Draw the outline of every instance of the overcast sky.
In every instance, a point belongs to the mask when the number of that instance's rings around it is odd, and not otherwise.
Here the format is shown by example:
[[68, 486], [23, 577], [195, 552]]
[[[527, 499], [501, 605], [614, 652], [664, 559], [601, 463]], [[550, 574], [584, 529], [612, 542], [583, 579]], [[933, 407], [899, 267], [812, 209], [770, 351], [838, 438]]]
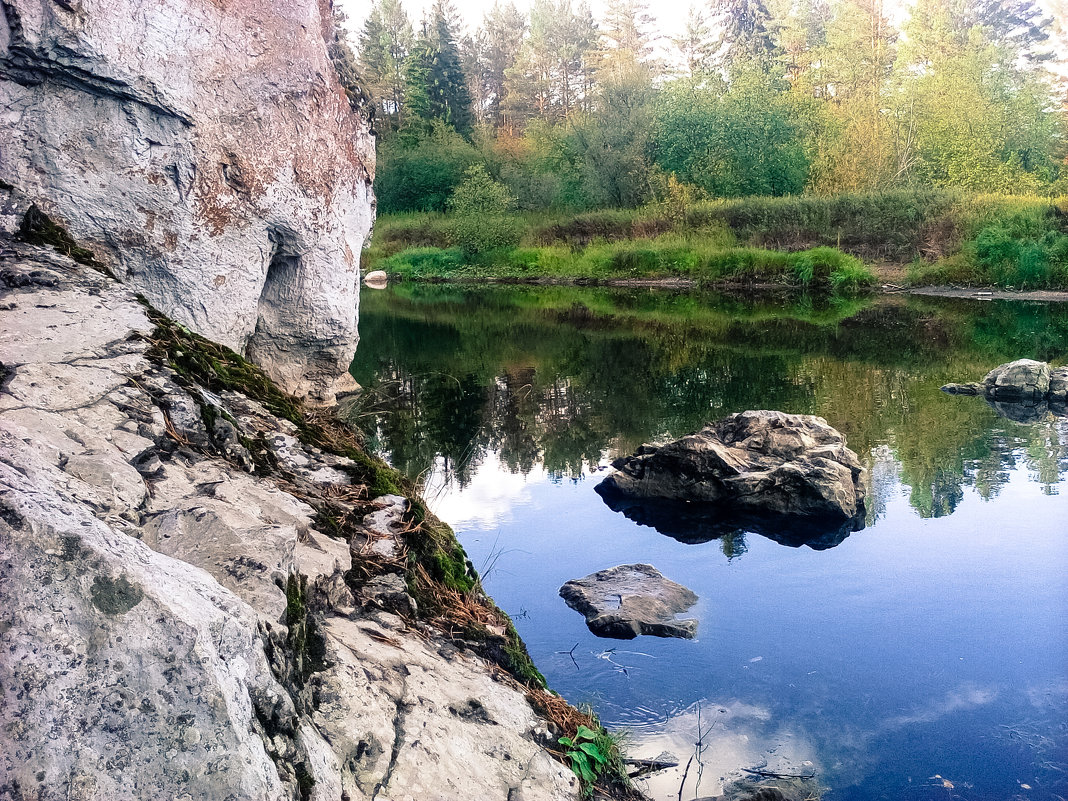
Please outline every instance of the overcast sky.
[[[683, 31], [690, 4], [687, 0], [660, 0], [649, 3], [651, 15], [657, 19], [659, 34], [669, 37], [675, 36]], [[495, 0], [453, 0], [468, 28], [477, 28], [481, 23], [485, 13], [493, 6]], [[344, 10], [350, 19], [350, 31], [357, 34], [372, 7], [371, 0], [334, 0]], [[423, 13], [433, 5], [433, 0], [401, 0], [413, 24], [417, 24]], [[600, 0], [590, 0], [590, 6], [596, 19], [600, 19], [604, 11], [604, 2]], [[529, 10], [531, 0], [514, 0], [517, 7], [524, 12]], [[503, 5], [508, 0], [502, 0]], [[578, 0], [573, 5], [578, 6]]]

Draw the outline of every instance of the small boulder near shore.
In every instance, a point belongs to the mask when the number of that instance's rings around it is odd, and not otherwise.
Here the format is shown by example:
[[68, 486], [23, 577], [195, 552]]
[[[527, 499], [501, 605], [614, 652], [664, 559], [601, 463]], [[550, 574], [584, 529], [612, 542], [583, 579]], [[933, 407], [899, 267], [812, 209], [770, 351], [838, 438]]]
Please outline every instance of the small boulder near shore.
[[655, 567], [647, 564], [631, 564], [616, 566], [563, 584], [559, 594], [571, 608], [582, 613], [591, 632], [600, 637], [620, 639], [632, 639], [641, 634], [691, 639], [696, 635], [697, 621], [693, 619], [676, 619], [677, 615], [690, 609], [698, 600], [698, 596], [685, 587], [664, 577]]
[[368, 288], [375, 289], [385, 289], [388, 285], [388, 276], [386, 272], [381, 270], [376, 270], [368, 273], [364, 276], [363, 281]]
[[631, 456], [618, 459], [612, 464], [618, 470], [595, 488], [604, 497], [656, 498], [661, 500], [720, 505], [736, 511], [841, 521], [864, 517], [864, 469], [855, 453], [847, 448], [845, 437], [820, 417], [762, 410], [736, 413], [697, 432], [662, 446], [643, 445]]
[[1046, 419], [1050, 412], [1059, 416], [1065, 416], [1064, 406], [1068, 401], [1068, 366], [1054, 368], [1044, 362], [1028, 359], [1022, 359], [1000, 365], [989, 372], [982, 381], [963, 384], [949, 383], [940, 388], [948, 394], [984, 397], [1001, 416], [1023, 423], [1037, 422]]

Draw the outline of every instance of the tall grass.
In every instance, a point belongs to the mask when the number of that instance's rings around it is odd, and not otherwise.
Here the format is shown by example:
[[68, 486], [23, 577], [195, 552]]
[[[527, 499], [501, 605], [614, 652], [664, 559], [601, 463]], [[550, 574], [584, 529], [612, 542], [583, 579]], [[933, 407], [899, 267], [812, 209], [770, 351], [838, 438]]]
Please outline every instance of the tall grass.
[[555, 245], [533, 248], [519, 248], [465, 261], [460, 249], [417, 248], [408, 250], [385, 259], [378, 266], [403, 278], [449, 278], [464, 277], [584, 279], [588, 280], [686, 278], [702, 283], [733, 281], [829, 286], [839, 291], [855, 291], [874, 282], [874, 277], [859, 259], [826, 246], [793, 253], [732, 245], [723, 239], [668, 234], [659, 237], [618, 242], [602, 242], [578, 249]]
[[628, 210], [606, 210], [569, 216], [544, 212], [523, 215], [519, 247], [476, 257], [456, 255], [458, 219], [437, 213], [380, 217], [365, 264], [414, 277], [459, 275], [507, 277], [606, 278], [683, 276], [705, 281], [737, 279], [786, 280], [799, 284], [828, 283], [839, 291], [853, 291], [873, 282], [872, 272], [860, 260], [911, 265], [908, 272], [911, 283], [989, 284], [1002, 286], [1068, 288], [1068, 198], [973, 195], [933, 190], [840, 195], [829, 197], [757, 197], [709, 201], [684, 206], [663, 204]]

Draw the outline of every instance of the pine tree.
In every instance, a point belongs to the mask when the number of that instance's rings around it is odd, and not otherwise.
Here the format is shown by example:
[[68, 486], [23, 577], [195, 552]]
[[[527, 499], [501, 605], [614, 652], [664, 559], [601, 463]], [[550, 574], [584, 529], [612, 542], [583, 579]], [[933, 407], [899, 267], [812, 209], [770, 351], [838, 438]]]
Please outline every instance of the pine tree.
[[773, 20], [764, 0], [714, 0], [714, 18], [721, 32], [719, 59], [723, 67], [729, 72], [746, 69], [750, 67], [766, 68], [778, 54], [773, 37]]
[[690, 77], [709, 73], [713, 70], [715, 63], [716, 46], [707, 17], [703, 9], [695, 5], [691, 5], [687, 17], [685, 29], [682, 35], [671, 40], [682, 56], [686, 71]]
[[379, 116], [387, 129], [397, 129], [403, 124], [406, 83], [406, 61], [412, 49], [413, 35], [411, 25], [399, 0], [378, 0], [372, 8], [359, 37], [359, 65], [365, 81], [376, 101]]
[[430, 34], [433, 51], [431, 63], [430, 90], [435, 106], [435, 115], [449, 124], [464, 136], [471, 134], [474, 122], [471, 99], [462, 65], [455, 24], [457, 13], [450, 0], [436, 0], [433, 10], [433, 19]]
[[523, 44], [527, 29], [526, 18], [511, 1], [503, 6], [497, 1], [485, 17], [481, 33], [481, 51], [483, 86], [483, 99], [481, 105], [485, 121], [497, 129], [501, 126], [508, 71], [515, 66]]
[[601, 46], [599, 70], [601, 80], [621, 79], [637, 70], [652, 71], [659, 67], [651, 61], [656, 37], [652, 33], [654, 22], [645, 0], [608, 0], [606, 12], [601, 31]]
[[440, 120], [467, 137], [472, 132], [474, 121], [471, 98], [464, 73], [454, 27], [455, 10], [449, 0], [437, 0], [433, 9], [431, 19], [423, 22], [421, 33], [408, 59], [405, 72], [406, 84], [405, 99], [409, 115], [424, 121]]

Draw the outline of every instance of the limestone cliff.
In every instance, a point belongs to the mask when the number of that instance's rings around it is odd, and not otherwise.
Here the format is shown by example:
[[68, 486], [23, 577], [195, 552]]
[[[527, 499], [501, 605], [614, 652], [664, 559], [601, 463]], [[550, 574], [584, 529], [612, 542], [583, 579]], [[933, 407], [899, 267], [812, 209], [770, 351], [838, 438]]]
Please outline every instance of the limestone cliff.
[[[405, 497], [373, 497], [352, 477], [371, 468], [308, 443], [312, 424], [276, 389], [258, 400], [222, 385], [224, 373], [250, 370], [243, 380], [270, 391], [261, 374], [217, 349], [194, 353], [199, 341], [140, 304], [130, 289], [63, 256], [0, 237], [0, 797], [4, 801], [117, 799], [467, 801], [547, 801], [579, 797], [574, 776], [544, 748], [558, 736], [527, 702], [528, 689], [444, 631], [431, 615], [414, 616], [408, 551], [419, 546]], [[209, 389], [192, 379], [197, 364], [221, 382]]]
[[312, 395], [327, 403], [350, 382], [346, 371], [356, 345], [359, 255], [373, 218], [374, 145], [367, 121], [354, 114], [327, 56], [325, 39], [332, 35], [329, 0], [167, 0], [0, 0], [0, 221], [12, 228], [31, 204], [64, 227], [118, 275], [149, 298], [162, 311], [212, 339], [251, 356], [290, 392]]

